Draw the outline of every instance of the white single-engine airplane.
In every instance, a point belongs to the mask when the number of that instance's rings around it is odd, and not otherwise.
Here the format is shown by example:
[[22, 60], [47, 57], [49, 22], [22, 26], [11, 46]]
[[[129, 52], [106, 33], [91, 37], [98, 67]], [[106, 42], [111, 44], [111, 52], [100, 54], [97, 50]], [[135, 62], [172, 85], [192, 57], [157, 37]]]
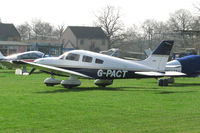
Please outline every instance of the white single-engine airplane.
[[[58, 57], [43, 58], [35, 60], [34, 62], [13, 61], [14, 64], [19, 64], [29, 66], [34, 68], [30, 71], [30, 75], [36, 68], [44, 72], [52, 75], [51, 78], [44, 79], [44, 83], [48, 86], [52, 86], [58, 84], [60, 84], [67, 88], [71, 88], [72, 87], [82, 85], [78, 77], [82, 77], [92, 79], [96, 79], [94, 83], [99, 86], [103, 86], [104, 87], [113, 83], [113, 79], [141, 78], [154, 77], [174, 76], [173, 75], [179, 76], [183, 76], [183, 73], [175, 72], [165, 72], [165, 67], [168, 60], [169, 55], [175, 41], [168, 40], [166, 41], [162, 41], [152, 54], [146, 59], [141, 61], [134, 61], [122, 59], [98, 53], [88, 51], [84, 50], [75, 50], [65, 53]], [[53, 75], [70, 76], [69, 80], [60, 80], [54, 79]]]

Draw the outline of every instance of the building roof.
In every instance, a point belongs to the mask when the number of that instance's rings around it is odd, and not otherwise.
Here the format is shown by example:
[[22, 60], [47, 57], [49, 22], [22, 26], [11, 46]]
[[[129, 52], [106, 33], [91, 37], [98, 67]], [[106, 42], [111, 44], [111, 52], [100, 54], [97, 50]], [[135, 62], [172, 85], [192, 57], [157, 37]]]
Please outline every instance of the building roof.
[[0, 47], [2, 45], [6, 46], [4, 45], [9, 46], [27, 46], [31, 45], [26, 43], [14, 41], [0, 41]]
[[94, 27], [78, 26], [69, 26], [68, 28], [72, 29], [71, 30], [77, 38], [92, 38], [103, 39], [107, 39], [107, 37], [103, 30], [102, 31], [101, 27]]
[[20, 37], [20, 34], [19, 33], [13, 24], [10, 24], [0, 23], [0, 36], [13, 37]]

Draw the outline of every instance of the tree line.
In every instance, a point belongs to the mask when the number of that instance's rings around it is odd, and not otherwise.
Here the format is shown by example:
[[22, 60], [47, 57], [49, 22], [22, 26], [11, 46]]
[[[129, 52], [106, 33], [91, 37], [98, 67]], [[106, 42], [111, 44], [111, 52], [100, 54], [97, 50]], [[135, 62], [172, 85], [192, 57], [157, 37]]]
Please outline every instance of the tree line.
[[50, 22], [45, 22], [41, 20], [34, 20], [30, 23], [26, 22], [23, 24], [19, 25], [16, 27], [21, 36], [21, 40], [48, 40], [50, 41], [55, 40], [59, 40], [63, 33], [65, 29], [65, 25], [64, 24], [62, 25], [54, 26], [49, 23]]
[[[157, 21], [153, 19], [149, 19], [145, 20], [142, 24], [138, 25], [133, 24], [131, 27], [126, 27], [123, 22], [121, 15], [120, 10], [112, 6], [107, 6], [93, 16], [97, 19], [94, 22], [94, 26], [99, 26], [103, 29], [107, 36], [109, 41], [109, 48], [115, 47], [122, 48], [128, 48], [130, 50], [141, 52], [145, 49], [149, 48], [153, 49], [161, 40], [168, 39], [175, 40], [176, 43], [175, 48], [184, 48], [193, 47], [199, 50], [200, 44], [199, 40], [200, 38], [200, 17], [197, 15], [193, 15], [189, 10], [185, 9], [181, 9], [177, 10], [173, 13], [171, 13], [168, 20], [164, 22], [162, 21]], [[40, 20], [35, 20], [30, 23], [26, 23], [16, 26], [21, 36], [22, 40], [59, 40], [63, 33], [65, 29], [65, 25], [54, 26], [47, 22], [44, 22]], [[196, 8], [199, 13], [200, 11], [200, 5], [197, 4], [193, 7]]]

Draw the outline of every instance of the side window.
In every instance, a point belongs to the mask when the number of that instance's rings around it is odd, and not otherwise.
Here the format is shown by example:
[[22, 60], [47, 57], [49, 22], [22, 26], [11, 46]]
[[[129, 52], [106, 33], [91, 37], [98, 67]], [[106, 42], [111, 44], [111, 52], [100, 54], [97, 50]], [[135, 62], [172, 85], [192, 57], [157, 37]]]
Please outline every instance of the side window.
[[95, 63], [99, 64], [103, 64], [104, 61], [100, 59], [97, 59], [96, 58]]
[[17, 58], [21, 59], [29, 59], [30, 58], [30, 54], [23, 54]]
[[40, 55], [36, 54], [37, 53], [34, 53], [30, 54], [30, 59], [34, 59], [41, 58]]
[[78, 61], [80, 57], [80, 55], [78, 54], [69, 53], [66, 57], [66, 60], [69, 60]]
[[83, 62], [87, 62], [91, 63], [92, 61], [92, 57], [87, 56], [83, 56], [82, 60]]
[[80, 44], [84, 44], [84, 40], [82, 38], [80, 41]]

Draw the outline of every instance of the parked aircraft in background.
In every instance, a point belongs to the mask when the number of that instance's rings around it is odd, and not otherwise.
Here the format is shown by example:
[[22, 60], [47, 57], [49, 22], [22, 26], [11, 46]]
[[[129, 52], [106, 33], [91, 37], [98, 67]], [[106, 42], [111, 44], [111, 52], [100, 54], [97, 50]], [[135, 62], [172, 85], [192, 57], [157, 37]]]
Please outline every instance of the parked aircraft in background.
[[[187, 55], [189, 56], [185, 56], [181, 58], [179, 58], [175, 60], [173, 60], [167, 63], [166, 67], [166, 71], [175, 71], [180, 72], [186, 74], [185, 76], [188, 77], [196, 77], [200, 75], [200, 55]], [[174, 82], [173, 79], [172, 81]]]
[[[18, 65], [11, 63], [12, 61], [16, 60], [20, 60], [28, 62], [32, 62], [37, 59], [40, 58], [44, 57], [44, 53], [43, 53], [39, 51], [29, 51], [27, 52], [19, 53], [7, 56], [3, 56], [1, 52], [0, 53], [0, 64], [2, 64], [2, 65], [7, 67], [8, 68], [19, 68], [19, 65]], [[23, 71], [26, 71], [24, 67]]]
[[5, 57], [5, 55], [4, 57], [0, 51], [0, 60], [21, 60], [31, 62], [33, 62], [35, 59], [42, 58], [44, 55], [45, 54], [39, 51], [30, 51], [26, 52], [20, 53], [10, 55]]
[[[179, 58], [175, 60], [169, 61], [166, 66], [166, 71], [175, 71], [180, 72], [186, 74], [182, 76], [187, 77], [196, 77], [200, 76], [200, 55], [186, 55], [186, 56]], [[167, 79], [158, 79], [162, 81], [164, 86], [167, 85], [169, 84], [167, 83], [174, 83], [174, 79], [175, 78], [171, 77]], [[145, 50], [145, 54], [147, 55], [147, 57], [153, 52], [149, 49], [150, 50]]]
[[[58, 57], [37, 59], [33, 62], [17, 61], [13, 61], [14, 64], [19, 64], [27, 66], [33, 67], [30, 74], [36, 69], [38, 69], [49, 74], [51, 74], [51, 78], [44, 79], [44, 83], [48, 86], [52, 86], [58, 84], [60, 84], [68, 88], [81, 85], [81, 83], [78, 77], [82, 77], [92, 79], [96, 79], [94, 83], [99, 86], [106, 86], [112, 84], [114, 79], [140, 78], [156, 77], [171, 76], [181, 76], [185, 74], [177, 72], [165, 72], [165, 67], [168, 60], [169, 55], [175, 41], [167, 40], [169, 41], [162, 41], [152, 54], [147, 59], [140, 61], [134, 61], [122, 59], [116, 57], [105, 55], [98, 53], [82, 50], [76, 50], [70, 51]], [[70, 76], [69, 80], [60, 80], [54, 79], [54, 75], [66, 76], [66, 75]]]

